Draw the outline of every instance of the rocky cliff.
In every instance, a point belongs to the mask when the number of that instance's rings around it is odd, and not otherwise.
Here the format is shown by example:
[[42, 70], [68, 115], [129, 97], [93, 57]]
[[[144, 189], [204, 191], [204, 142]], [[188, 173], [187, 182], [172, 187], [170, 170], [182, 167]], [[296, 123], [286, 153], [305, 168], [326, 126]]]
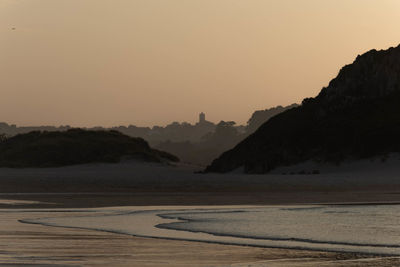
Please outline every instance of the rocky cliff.
[[317, 97], [304, 99], [301, 106], [282, 113], [272, 118], [251, 135], [231, 150], [224, 153], [206, 168], [206, 172], [228, 172], [243, 166], [246, 173], [265, 173], [279, 166], [294, 164], [309, 160], [329, 162], [339, 162], [345, 159], [367, 158], [386, 154], [392, 152], [400, 152], [400, 45], [398, 47], [380, 51], [372, 50], [356, 58], [353, 63], [342, 68], [337, 77], [330, 82], [328, 87], [322, 89]]

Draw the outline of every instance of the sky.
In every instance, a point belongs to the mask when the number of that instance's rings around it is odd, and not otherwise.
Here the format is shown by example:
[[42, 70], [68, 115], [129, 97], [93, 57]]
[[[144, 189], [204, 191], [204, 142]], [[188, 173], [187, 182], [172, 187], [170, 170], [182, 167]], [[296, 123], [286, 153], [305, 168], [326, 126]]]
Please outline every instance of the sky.
[[209, 121], [232, 120], [243, 125], [255, 110], [301, 102], [304, 97], [313, 97], [336, 76], [341, 67], [354, 61], [355, 57], [371, 49], [386, 49], [400, 44], [400, 0], [0, 0], [0, 121], [20, 125], [51, 125], [96, 126], [135, 125], [142, 126], [165, 125], [174, 121], [196, 122], [200, 112], [205, 112]]

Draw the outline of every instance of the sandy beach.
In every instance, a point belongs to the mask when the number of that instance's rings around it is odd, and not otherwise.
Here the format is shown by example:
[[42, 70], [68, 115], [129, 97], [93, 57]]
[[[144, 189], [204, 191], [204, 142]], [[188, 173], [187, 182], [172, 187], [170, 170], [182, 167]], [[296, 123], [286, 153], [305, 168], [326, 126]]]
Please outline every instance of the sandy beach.
[[[306, 164], [280, 170], [264, 175], [249, 175], [238, 172], [226, 174], [198, 174], [199, 167], [187, 165], [168, 166], [168, 165], [133, 162], [126, 162], [118, 164], [92, 164], [55, 168], [9, 169], [11, 168], [0, 168], [0, 199], [7, 199], [37, 201], [35, 208], [62, 208], [125, 206], [207, 205], [245, 205], [347, 203], [400, 203], [400, 162], [397, 158], [383, 162], [377, 160], [372, 162], [368, 160], [336, 166], [335, 165], [317, 166]], [[284, 175], [281, 173], [299, 172], [299, 170], [311, 170], [317, 168], [322, 172], [317, 175]], [[21, 202], [13, 204], [14, 208], [32, 207]], [[6, 204], [0, 202], [0, 208], [8, 208]]]
[[[20, 220], [37, 218], [70, 216], [78, 211], [81, 216], [91, 208], [115, 207], [137, 209], [138, 207], [180, 205], [188, 207], [200, 205], [268, 205], [322, 203], [348, 204], [353, 203], [400, 203], [400, 195], [399, 184], [396, 173], [396, 164], [382, 166], [388, 171], [380, 173], [380, 179], [374, 179], [375, 173], [370, 170], [360, 170], [354, 173], [336, 171], [318, 175], [279, 175], [251, 176], [239, 174], [225, 175], [209, 175], [193, 174], [192, 168], [163, 166], [126, 164], [90, 165], [48, 169], [2, 169], [0, 173], [0, 209], [0, 266], [10, 266], [31, 264], [39, 266], [238, 266], [396, 266], [400, 265], [400, 257], [383, 257], [370, 255], [271, 248], [263, 248], [147, 238], [90, 230], [63, 228], [21, 223]], [[364, 183], [359, 182], [364, 176]]]
[[[1, 231], [0, 260], [0, 266], [30, 265], [37, 266], [235, 266], [239, 267], [244, 266], [397, 266], [400, 262], [400, 257], [382, 257], [350, 253], [339, 253], [284, 249], [251, 247], [213, 244], [198, 242], [177, 241], [149, 238], [143, 238], [105, 232], [45, 226], [39, 225], [20, 223], [19, 220], [30, 218], [70, 216], [75, 213], [85, 216], [84, 210], [30, 210], [2, 209], [1, 213], [0, 227]], [[90, 214], [89, 210], [86, 214]]]

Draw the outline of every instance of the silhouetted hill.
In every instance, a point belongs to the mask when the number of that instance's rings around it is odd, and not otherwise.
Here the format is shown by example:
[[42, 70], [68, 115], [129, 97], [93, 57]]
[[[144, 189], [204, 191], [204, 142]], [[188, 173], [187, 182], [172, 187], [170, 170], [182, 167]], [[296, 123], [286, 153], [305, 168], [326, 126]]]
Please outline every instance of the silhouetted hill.
[[231, 121], [228, 122], [222, 121], [216, 125], [215, 131], [210, 132], [203, 136], [202, 140], [198, 142], [178, 142], [166, 141], [155, 147], [160, 150], [167, 151], [178, 156], [181, 160], [189, 163], [207, 166], [214, 159], [220, 155], [225, 151], [232, 148], [247, 136], [243, 133], [239, 131], [240, 127], [235, 127], [235, 122]]
[[265, 173], [279, 166], [294, 164], [309, 160], [333, 162], [339, 162], [345, 159], [367, 158], [386, 154], [392, 152], [400, 152], [400, 46], [383, 51], [372, 50], [357, 58], [353, 63], [342, 68], [337, 77], [330, 82], [329, 86], [323, 89], [317, 97], [305, 99], [301, 106], [282, 113], [272, 118], [251, 135], [231, 150], [224, 153], [206, 168], [206, 172], [227, 172], [243, 166], [245, 171], [249, 173]]
[[[237, 125], [233, 122], [229, 122], [221, 121], [217, 124], [207, 121], [203, 112], [199, 116], [199, 120], [196, 124], [174, 122], [169, 124], [164, 127], [159, 126], [147, 127], [138, 127], [133, 125], [127, 126], [121, 126], [109, 128], [97, 127], [82, 129], [98, 131], [114, 130], [132, 137], [139, 137], [145, 139], [153, 147], [176, 155], [184, 162], [206, 166], [214, 159], [220, 155], [225, 151], [232, 148], [245, 138], [252, 133], [262, 124], [275, 115], [298, 105], [294, 104], [286, 107], [278, 106], [270, 109], [260, 110], [254, 112], [246, 125]], [[27, 133], [33, 131], [66, 131], [73, 128], [69, 125], [57, 127], [51, 126], [41, 126], [19, 127], [0, 122], [0, 139], [3, 133], [6, 137], [10, 137], [20, 134]]]
[[36, 131], [4, 139], [0, 143], [0, 167], [42, 167], [59, 166], [97, 162], [119, 162], [122, 157], [137, 159], [145, 161], [160, 162], [164, 160], [169, 161], [179, 161], [178, 158], [168, 153], [152, 149], [147, 142], [140, 138], [132, 138], [116, 131], [92, 131], [77, 129], [72, 129], [65, 131], [45, 132]]
[[247, 133], [250, 134], [257, 130], [259, 127], [271, 118], [289, 109], [300, 106], [297, 104], [293, 104], [288, 106], [282, 107], [284, 106], [278, 106], [271, 108], [263, 110], [258, 110], [254, 112], [249, 120], [248, 119], [246, 130]]
[[216, 125], [213, 130], [204, 135], [199, 141], [190, 141], [178, 142], [169, 140], [159, 143], [156, 148], [166, 151], [178, 156], [183, 161], [204, 166], [209, 165], [212, 161], [214, 159], [219, 156], [225, 151], [232, 148], [256, 130], [261, 125], [267, 121], [272, 117], [287, 110], [298, 106], [296, 103], [285, 107], [279, 106], [263, 110], [259, 110], [254, 112], [248, 121], [246, 126], [236, 126], [234, 121], [227, 122], [222, 121]]

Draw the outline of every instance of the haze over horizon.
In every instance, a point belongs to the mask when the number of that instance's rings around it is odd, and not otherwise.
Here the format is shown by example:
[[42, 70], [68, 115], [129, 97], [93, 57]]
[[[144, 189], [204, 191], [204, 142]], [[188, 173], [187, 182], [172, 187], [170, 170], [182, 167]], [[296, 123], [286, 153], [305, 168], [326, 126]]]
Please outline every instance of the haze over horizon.
[[243, 125], [255, 110], [301, 102], [302, 98], [315, 96], [337, 74], [341, 67], [352, 62], [358, 55], [372, 49], [385, 49], [399, 44], [400, 0], [345, 0], [331, 1], [309, 0], [294, 1], [286, 0], [210, 0], [196, 1], [174, 0], [165, 1], [157, 0], [0, 0], [0, 121], [21, 125], [113, 126], [134, 124], [140, 126], [164, 125], [174, 121], [196, 122], [199, 112], [205, 112], [209, 121], [232, 120]]

